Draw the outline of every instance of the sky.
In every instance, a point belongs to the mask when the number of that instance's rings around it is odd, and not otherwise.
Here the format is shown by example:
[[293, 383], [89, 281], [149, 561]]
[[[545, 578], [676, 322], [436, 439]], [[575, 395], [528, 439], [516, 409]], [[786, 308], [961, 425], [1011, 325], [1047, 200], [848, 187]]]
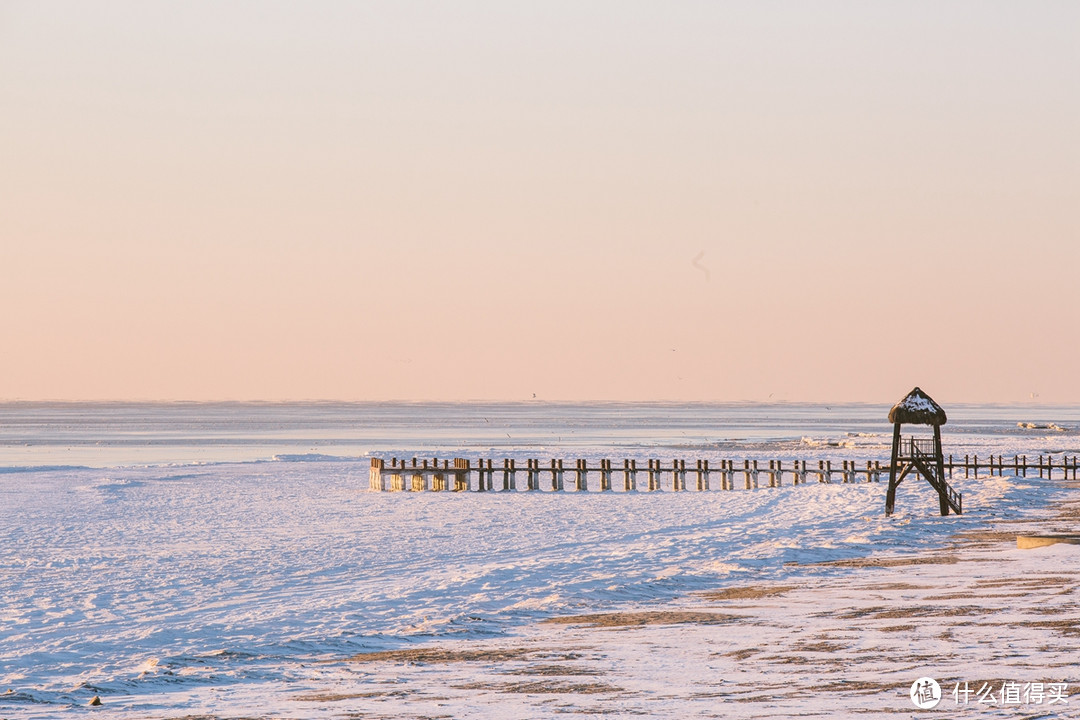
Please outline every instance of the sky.
[[0, 2], [0, 400], [266, 400], [829, 401], [894, 402], [917, 384], [941, 402], [1080, 402], [1080, 42], [1080, 4], [1072, 2], [642, 2], [634, 0], [443, 2]]

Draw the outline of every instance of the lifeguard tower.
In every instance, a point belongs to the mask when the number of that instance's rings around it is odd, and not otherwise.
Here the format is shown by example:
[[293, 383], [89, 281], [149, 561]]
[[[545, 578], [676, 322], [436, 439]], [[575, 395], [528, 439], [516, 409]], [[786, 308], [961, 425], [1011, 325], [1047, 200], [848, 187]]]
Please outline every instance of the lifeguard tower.
[[[946, 412], [931, 398], [919, 388], [915, 388], [889, 411], [888, 420], [894, 424], [889, 484], [887, 492], [885, 512], [888, 517], [893, 512], [897, 487], [913, 470], [924, 477], [938, 493], [941, 516], [948, 515], [950, 508], [957, 514], [962, 514], [962, 496], [947, 483], [944, 476], [944, 461], [939, 427], [947, 422]], [[933, 426], [933, 438], [901, 438], [901, 428], [904, 423]]]

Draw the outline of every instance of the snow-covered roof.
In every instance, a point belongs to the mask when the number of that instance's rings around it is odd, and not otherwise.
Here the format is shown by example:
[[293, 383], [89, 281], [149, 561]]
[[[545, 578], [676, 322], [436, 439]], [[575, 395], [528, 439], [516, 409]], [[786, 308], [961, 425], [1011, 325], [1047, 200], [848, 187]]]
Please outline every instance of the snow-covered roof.
[[890, 422], [895, 423], [937, 425], [944, 425], [947, 421], [946, 413], [934, 400], [919, 388], [915, 388], [890, 410], [888, 418]]

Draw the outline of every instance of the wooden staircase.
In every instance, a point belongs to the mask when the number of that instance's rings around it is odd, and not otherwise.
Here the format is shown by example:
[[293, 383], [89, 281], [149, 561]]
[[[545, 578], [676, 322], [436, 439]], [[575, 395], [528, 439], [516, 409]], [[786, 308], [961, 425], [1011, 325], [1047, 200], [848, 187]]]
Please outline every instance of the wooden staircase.
[[933, 454], [924, 452], [916, 443], [912, 442], [910, 446], [910, 460], [915, 467], [927, 480], [938, 493], [943, 505], [949, 507], [955, 514], [962, 514], [962, 495], [954, 490], [943, 477], [939, 475], [937, 463]]

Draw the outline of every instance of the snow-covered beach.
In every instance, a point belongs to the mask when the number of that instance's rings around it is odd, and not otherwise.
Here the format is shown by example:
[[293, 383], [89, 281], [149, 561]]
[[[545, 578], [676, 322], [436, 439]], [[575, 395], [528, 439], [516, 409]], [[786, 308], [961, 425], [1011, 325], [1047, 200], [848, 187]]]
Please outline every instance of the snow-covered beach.
[[[941, 518], [926, 483], [905, 483], [892, 518], [883, 517], [884, 484], [841, 484], [684, 493], [368, 493], [366, 453], [463, 452], [474, 457], [647, 457], [888, 459], [886, 409], [861, 406], [380, 406], [374, 407], [220, 408], [209, 425], [197, 406], [179, 412], [169, 406], [99, 411], [97, 424], [80, 421], [69, 407], [7, 407], [0, 487], [0, 717], [82, 716], [95, 695], [109, 717], [552, 717], [568, 713], [670, 717], [787, 717], [799, 714], [916, 714], [907, 689], [920, 676], [936, 677], [946, 694], [940, 707], [960, 713], [1066, 716], [1078, 703], [1072, 660], [1080, 646], [1076, 547], [1015, 550], [1016, 530], [1076, 531], [1075, 491], [1065, 481], [1006, 477], [955, 478], [966, 514]], [[944, 434], [948, 453], [1077, 453], [1079, 408], [953, 407]]]

